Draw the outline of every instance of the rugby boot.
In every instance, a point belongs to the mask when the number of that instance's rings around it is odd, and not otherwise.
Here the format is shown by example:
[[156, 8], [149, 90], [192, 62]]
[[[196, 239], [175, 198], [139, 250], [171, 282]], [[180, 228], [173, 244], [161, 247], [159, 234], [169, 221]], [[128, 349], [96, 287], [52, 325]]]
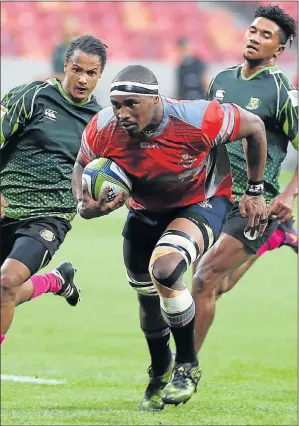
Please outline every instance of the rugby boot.
[[80, 299], [80, 294], [79, 296], [80, 290], [76, 286], [74, 282], [74, 276], [77, 270], [73, 266], [70, 262], [62, 262], [57, 268], [52, 271], [62, 282], [62, 286], [60, 291], [55, 294], [56, 295], [64, 297], [69, 305], [76, 306]]
[[281, 245], [281, 246], [285, 245], [291, 247], [298, 255], [298, 235], [293, 225], [294, 225], [294, 219], [290, 219], [285, 222], [281, 223], [278, 225], [278, 229], [282, 230], [284, 234], [284, 239]]
[[173, 371], [171, 380], [169, 382], [165, 387], [162, 394], [162, 399], [165, 404], [171, 404], [178, 405], [181, 403], [186, 403], [192, 396], [196, 392], [198, 383], [200, 379], [202, 374], [202, 370], [197, 361], [193, 363], [186, 363], [176, 364]]
[[161, 398], [163, 390], [169, 381], [171, 377], [173, 371], [174, 363], [174, 356], [173, 354], [168, 367], [164, 374], [160, 376], [155, 376], [151, 366], [149, 367], [148, 372], [150, 379], [140, 406], [140, 410], [145, 411], [162, 411], [165, 405]]

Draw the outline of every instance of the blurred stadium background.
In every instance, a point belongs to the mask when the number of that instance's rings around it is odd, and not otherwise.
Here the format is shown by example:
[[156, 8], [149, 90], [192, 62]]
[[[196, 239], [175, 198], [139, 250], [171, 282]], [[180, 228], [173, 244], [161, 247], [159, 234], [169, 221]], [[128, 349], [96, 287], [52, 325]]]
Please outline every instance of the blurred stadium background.
[[[209, 80], [221, 69], [242, 62], [242, 49], [244, 32], [252, 20], [254, 10], [261, 1], [228, 1], [192, 2], [186, 1], [174, 2], [168, 1], [130, 2], [64, 1], [1, 1], [1, 94], [12, 87], [36, 79], [43, 79], [52, 75], [51, 60], [54, 49], [64, 41], [66, 28], [75, 35], [91, 34], [99, 38], [108, 45], [108, 63], [96, 91], [97, 98], [102, 105], [107, 105], [109, 101], [109, 86], [112, 78], [122, 67], [131, 63], [141, 63], [151, 68], [156, 74], [160, 82], [161, 91], [165, 96], [176, 97], [176, 73], [179, 57], [177, 42], [181, 37], [189, 40], [192, 53], [207, 64], [207, 76]], [[291, 49], [287, 49], [278, 63], [294, 84], [297, 80], [297, 39]], [[298, 2], [276, 2], [296, 19], [298, 12]], [[288, 157], [287, 165], [293, 166], [295, 154], [291, 148], [291, 153]]]
[[[72, 231], [46, 271], [50, 270], [60, 261], [70, 259], [78, 268], [77, 280], [82, 287], [83, 301], [77, 309], [71, 309], [59, 298], [48, 295], [17, 309], [13, 326], [2, 349], [1, 374], [66, 380], [66, 384], [54, 387], [25, 383], [3, 382], [1, 388], [2, 424], [46, 425], [93, 424], [125, 424], [280, 425], [297, 425], [297, 397], [296, 258], [287, 247], [264, 256], [230, 295], [219, 302], [216, 320], [202, 355], [204, 374], [198, 393], [185, 407], [167, 407], [164, 413], [155, 416], [138, 412], [138, 404], [147, 383], [148, 354], [138, 323], [138, 311], [135, 294], [126, 283], [125, 272], [122, 263], [121, 231], [126, 212], [124, 208], [103, 219], [89, 222], [75, 219]], [[71, 22], [75, 35], [92, 34], [108, 45], [108, 62], [95, 94], [102, 105], [109, 103], [109, 88], [112, 77], [123, 67], [131, 63], [141, 63], [150, 67], [159, 78], [162, 94], [175, 97], [178, 59], [177, 40], [184, 37], [191, 41], [194, 54], [206, 62], [209, 80], [224, 67], [242, 62], [242, 48], [244, 32], [251, 20], [258, 1], [220, 2], [92, 2], [84, 1], [46, 2], [42, 1], [20, 2], [1, 2], [1, 94], [16, 85], [52, 76], [51, 59], [54, 49], [63, 41], [65, 21]], [[297, 76], [297, 39], [291, 49], [287, 49], [278, 64], [294, 83]], [[298, 10], [297, 2], [275, 2], [296, 18]], [[296, 162], [295, 150], [291, 150], [284, 167], [291, 170]], [[291, 175], [289, 170], [282, 175], [282, 185], [286, 184]]]

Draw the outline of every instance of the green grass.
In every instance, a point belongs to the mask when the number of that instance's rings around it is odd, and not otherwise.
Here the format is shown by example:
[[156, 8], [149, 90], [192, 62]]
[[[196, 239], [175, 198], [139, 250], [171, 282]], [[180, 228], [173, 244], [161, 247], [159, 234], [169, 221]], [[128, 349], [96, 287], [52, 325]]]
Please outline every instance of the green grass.
[[122, 265], [122, 241], [120, 235], [124, 218], [117, 212], [105, 218], [92, 221], [76, 220], [72, 231], [47, 270], [63, 259], [69, 259], [78, 267], [77, 282], [82, 286], [82, 302], [77, 308], [70, 308], [62, 298], [47, 295], [17, 308], [13, 324], [2, 349], [2, 374], [21, 375], [66, 380], [66, 384], [56, 386], [21, 383], [2, 382], [1, 396], [2, 424], [41, 425], [297, 425], [297, 320], [296, 257], [290, 249], [285, 247], [262, 257], [233, 291], [218, 301], [216, 318], [201, 355], [204, 372], [197, 394], [184, 406], [166, 408], [162, 413], [144, 414], [137, 409], [147, 383], [148, 355], [146, 345], [139, 327], [136, 295], [126, 282], [125, 271]]

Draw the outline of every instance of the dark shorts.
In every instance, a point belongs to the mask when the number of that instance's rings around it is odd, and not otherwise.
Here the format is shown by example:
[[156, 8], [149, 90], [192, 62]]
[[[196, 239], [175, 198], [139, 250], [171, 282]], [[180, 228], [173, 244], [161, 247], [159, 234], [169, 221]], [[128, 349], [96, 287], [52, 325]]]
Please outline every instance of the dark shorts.
[[133, 272], [138, 273], [147, 273], [150, 259], [155, 246], [169, 224], [176, 218], [186, 218], [197, 224], [201, 230], [204, 223], [208, 224], [213, 234], [214, 243], [218, 239], [233, 204], [225, 197], [212, 197], [209, 201], [200, 203], [185, 207], [174, 209], [164, 214], [151, 212], [143, 210], [130, 210], [123, 230], [124, 244], [124, 261], [127, 268]]
[[228, 216], [227, 221], [223, 229], [223, 233], [227, 234], [232, 236], [238, 240], [243, 243], [247, 250], [251, 253], [256, 254], [259, 250], [270, 237], [278, 226], [280, 222], [276, 219], [270, 221], [269, 219], [267, 227], [263, 235], [254, 240], [250, 240], [246, 238], [244, 234], [244, 230], [247, 225], [248, 219], [241, 216], [239, 209], [238, 204], [236, 203]]
[[8, 258], [14, 259], [19, 261], [28, 267], [32, 275], [40, 269], [48, 264], [57, 250], [64, 240], [66, 234], [71, 228], [71, 224], [67, 221], [61, 218], [51, 217], [33, 218], [21, 220], [17, 220], [5, 217], [0, 217], [0, 266]]

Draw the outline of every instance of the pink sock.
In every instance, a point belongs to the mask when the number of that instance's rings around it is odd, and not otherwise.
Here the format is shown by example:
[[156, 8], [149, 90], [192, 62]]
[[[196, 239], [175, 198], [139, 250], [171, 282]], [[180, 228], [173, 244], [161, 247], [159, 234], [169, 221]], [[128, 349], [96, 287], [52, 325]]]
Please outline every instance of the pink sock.
[[259, 250], [258, 252], [259, 256], [260, 256], [268, 251], [274, 250], [275, 249], [279, 247], [282, 243], [284, 239], [284, 234], [282, 230], [278, 229], [276, 229], [269, 239], [266, 242]]
[[55, 293], [59, 292], [62, 286], [62, 284], [61, 279], [60, 279], [53, 273], [47, 273], [49, 274], [37, 275], [33, 275], [31, 278], [32, 284], [33, 282], [34, 289], [33, 293], [30, 299], [31, 300], [45, 293], [50, 292]]
[[5, 339], [6, 336], [2, 334], [0, 334], [0, 346], [2, 344]]

